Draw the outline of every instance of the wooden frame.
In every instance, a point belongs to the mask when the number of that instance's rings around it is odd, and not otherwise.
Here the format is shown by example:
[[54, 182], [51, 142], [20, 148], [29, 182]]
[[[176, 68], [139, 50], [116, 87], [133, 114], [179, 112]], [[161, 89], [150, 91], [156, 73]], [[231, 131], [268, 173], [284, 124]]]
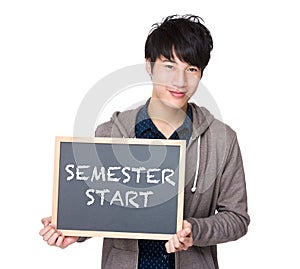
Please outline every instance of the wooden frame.
[[185, 169], [185, 164], [186, 142], [183, 140], [171, 140], [149, 139], [125, 138], [106, 138], [102, 137], [92, 138], [68, 137], [56, 137], [55, 146], [54, 169], [53, 191], [52, 208], [52, 222], [63, 235], [68, 236], [94, 237], [95, 236], [115, 238], [147, 239], [168, 240], [173, 234], [152, 233], [142, 232], [144, 233], [136, 232], [102, 231], [96, 230], [74, 229], [63, 229], [58, 226], [59, 187], [60, 158], [61, 154], [61, 143], [65, 142], [78, 143], [87, 143], [98, 144], [96, 143], [117, 144], [142, 145], [158, 145], [175, 146], [179, 147], [180, 152], [179, 159], [178, 185], [177, 208], [177, 216], [176, 231], [182, 230], [184, 193]]

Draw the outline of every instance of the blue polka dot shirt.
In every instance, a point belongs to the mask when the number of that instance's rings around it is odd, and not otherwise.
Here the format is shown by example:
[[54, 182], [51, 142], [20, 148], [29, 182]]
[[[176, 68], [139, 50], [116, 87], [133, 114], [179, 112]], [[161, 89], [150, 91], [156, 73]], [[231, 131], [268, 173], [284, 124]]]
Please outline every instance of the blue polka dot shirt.
[[[175, 269], [175, 253], [168, 254], [165, 249], [165, 245], [166, 241], [156, 240], [138, 240], [139, 251], [138, 264], [138, 269]], [[160, 139], [167, 139], [156, 127], [150, 118], [147, 111], [148, 106], [150, 99], [149, 99], [139, 112], [137, 118], [135, 129], [135, 134], [137, 138]], [[187, 115], [183, 124], [171, 135], [169, 139], [184, 139], [188, 142], [190, 138], [192, 131], [192, 112], [190, 107], [188, 104]]]

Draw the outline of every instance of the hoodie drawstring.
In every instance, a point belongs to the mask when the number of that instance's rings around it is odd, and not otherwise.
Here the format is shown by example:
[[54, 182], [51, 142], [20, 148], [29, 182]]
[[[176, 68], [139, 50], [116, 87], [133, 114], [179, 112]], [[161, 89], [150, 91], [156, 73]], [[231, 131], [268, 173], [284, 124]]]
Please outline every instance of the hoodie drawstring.
[[200, 146], [201, 138], [199, 135], [197, 142], [197, 155], [196, 170], [193, 186], [191, 189], [192, 192], [194, 193], [196, 191], [198, 176], [199, 169], [200, 155]]

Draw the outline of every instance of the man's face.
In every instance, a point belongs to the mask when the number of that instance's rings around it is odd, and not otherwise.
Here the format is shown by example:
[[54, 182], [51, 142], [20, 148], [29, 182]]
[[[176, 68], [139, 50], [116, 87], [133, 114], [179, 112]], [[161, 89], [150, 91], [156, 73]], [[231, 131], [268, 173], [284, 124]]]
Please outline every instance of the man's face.
[[163, 104], [173, 108], [181, 109], [185, 110], [188, 102], [197, 89], [199, 82], [201, 78], [201, 71], [198, 67], [189, 65], [189, 64], [178, 59], [178, 58], [174, 52], [174, 59], [170, 60], [165, 58], [163, 56], [156, 60], [151, 71], [150, 61], [146, 60], [147, 71], [152, 74], [153, 89], [152, 94], [152, 98], [159, 99]]

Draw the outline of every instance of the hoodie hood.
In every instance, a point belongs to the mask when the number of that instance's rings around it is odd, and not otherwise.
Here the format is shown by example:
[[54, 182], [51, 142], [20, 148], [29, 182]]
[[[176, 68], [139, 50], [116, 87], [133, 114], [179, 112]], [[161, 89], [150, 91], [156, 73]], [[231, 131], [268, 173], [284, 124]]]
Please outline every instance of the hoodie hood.
[[193, 130], [191, 139], [195, 139], [200, 136], [207, 130], [214, 120], [214, 116], [205, 108], [203, 107], [199, 107], [195, 104], [194, 103], [190, 103], [192, 109], [193, 117]]
[[[135, 127], [137, 115], [140, 110], [143, 106], [139, 106], [138, 108], [121, 112], [116, 112], [112, 115], [111, 122], [113, 125], [113, 133], [117, 135], [122, 137], [131, 138], [135, 137]], [[189, 103], [191, 107], [192, 111], [193, 119], [193, 129], [191, 137], [192, 141], [196, 139], [207, 130], [214, 120], [214, 116], [204, 107], [199, 107], [193, 103]]]

